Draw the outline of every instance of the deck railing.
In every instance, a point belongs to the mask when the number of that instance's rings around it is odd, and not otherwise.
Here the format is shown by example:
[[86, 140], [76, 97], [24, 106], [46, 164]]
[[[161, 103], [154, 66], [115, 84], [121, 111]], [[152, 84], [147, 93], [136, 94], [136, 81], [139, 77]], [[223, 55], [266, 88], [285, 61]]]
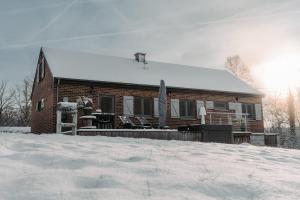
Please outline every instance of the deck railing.
[[221, 112], [208, 112], [206, 116], [206, 124], [215, 125], [232, 125], [233, 131], [236, 132], [249, 132], [251, 131], [249, 122], [248, 117], [249, 114], [245, 113], [239, 113]]

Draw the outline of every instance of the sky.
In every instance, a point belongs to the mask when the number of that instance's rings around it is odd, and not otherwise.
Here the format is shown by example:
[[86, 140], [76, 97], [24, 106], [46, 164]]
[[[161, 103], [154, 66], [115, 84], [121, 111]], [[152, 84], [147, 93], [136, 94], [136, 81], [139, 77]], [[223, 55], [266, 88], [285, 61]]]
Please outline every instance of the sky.
[[151, 60], [223, 69], [226, 57], [238, 54], [246, 64], [252, 67], [256, 73], [260, 73], [259, 67], [276, 55], [291, 54], [298, 55], [300, 39], [300, 0], [209, 0], [150, 0], [31, 0], [0, 0], [0, 80], [6, 80], [16, 84], [25, 77], [33, 74], [36, 66], [38, 53], [41, 46], [66, 49], [133, 58], [134, 53], [140, 51], [147, 53], [147, 59]]

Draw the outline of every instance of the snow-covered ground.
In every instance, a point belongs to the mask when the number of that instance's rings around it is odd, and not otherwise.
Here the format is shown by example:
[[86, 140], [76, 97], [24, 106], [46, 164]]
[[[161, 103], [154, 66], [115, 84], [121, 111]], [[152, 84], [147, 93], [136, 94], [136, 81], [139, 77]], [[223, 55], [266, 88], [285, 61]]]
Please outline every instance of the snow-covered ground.
[[30, 133], [31, 131], [31, 127], [4, 127], [0, 126], [0, 132], [13, 133]]
[[113, 138], [97, 136], [93, 137], [88, 137], [57, 135], [10, 134], [0, 133], [0, 200], [44, 200], [57, 199], [61, 200], [126, 199], [198, 199], [235, 199], [239, 200], [248, 199], [260, 199], [265, 200], [272, 199], [300, 199], [300, 151], [266, 147], [257, 147], [250, 145], [236, 145], [175, 141], [152, 140], [148, 139]]

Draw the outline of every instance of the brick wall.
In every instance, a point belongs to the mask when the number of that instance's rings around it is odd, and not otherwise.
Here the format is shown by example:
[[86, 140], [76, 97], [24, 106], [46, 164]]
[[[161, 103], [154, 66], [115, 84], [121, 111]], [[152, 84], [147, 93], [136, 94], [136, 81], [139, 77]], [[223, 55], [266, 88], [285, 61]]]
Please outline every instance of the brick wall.
[[[34, 133], [49, 133], [54, 132], [55, 128], [54, 116], [53, 107], [54, 103], [53, 94], [53, 77], [50, 71], [47, 63], [45, 63], [45, 78], [38, 83], [36, 80], [36, 77], [35, 77], [32, 94], [32, 116], [31, 131]], [[45, 107], [41, 112], [37, 111], [36, 108], [37, 102], [44, 98]], [[39, 61], [42, 57], [41, 53], [40, 56]], [[36, 72], [36, 76], [38, 76], [37, 74]]]
[[[69, 97], [69, 101], [76, 101], [77, 96], [88, 96], [93, 98], [94, 104], [94, 109], [98, 109], [98, 98], [100, 94], [107, 95], [111, 95], [115, 96], [115, 108], [116, 116], [123, 115], [123, 96], [135, 96], [150, 97], [154, 98], [158, 97], [158, 88], [153, 87], [133, 86], [126, 85], [98, 83], [73, 81], [62, 80], [59, 86], [54, 85], [54, 102], [56, 99], [56, 90], [58, 86], [58, 97], [60, 101], [65, 97]], [[193, 100], [229, 102], [234, 102], [237, 97], [239, 102], [246, 103], [261, 103], [261, 97], [238, 94], [225, 93], [194, 90], [170, 89], [168, 91], [167, 123], [170, 127], [175, 128], [180, 125], [190, 124], [195, 123], [199, 123], [199, 120], [195, 117], [191, 119], [175, 119], [170, 117], [170, 105], [171, 99], [182, 99]], [[254, 120], [250, 121], [251, 131], [256, 132], [263, 132], [264, 126], [262, 121], [258, 121]], [[158, 118], [152, 117], [148, 119], [153, 123], [158, 123]], [[116, 127], [120, 124], [118, 117], [116, 117]], [[80, 128], [81, 122], [79, 119], [78, 124]], [[79, 110], [79, 116], [83, 113]], [[54, 103], [54, 110], [56, 109], [55, 107], [56, 103]], [[54, 117], [53, 117], [55, 122], [55, 115]]]

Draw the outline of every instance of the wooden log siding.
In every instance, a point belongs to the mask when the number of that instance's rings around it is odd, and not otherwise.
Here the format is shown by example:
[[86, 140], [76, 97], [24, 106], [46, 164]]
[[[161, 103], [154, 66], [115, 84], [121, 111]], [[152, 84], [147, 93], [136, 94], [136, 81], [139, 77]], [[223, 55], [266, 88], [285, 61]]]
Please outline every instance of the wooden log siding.
[[[149, 97], [153, 99], [158, 97], [158, 88], [135, 86], [112, 84], [92, 84], [88, 82], [66, 81], [61, 81], [59, 96], [60, 99], [65, 96], [69, 97], [70, 101], [76, 101], [76, 96], [88, 96], [92, 97], [94, 102], [98, 101], [99, 94], [103, 94], [115, 96], [115, 109], [116, 113], [115, 126], [117, 129], [120, 123], [121, 123], [118, 118], [119, 115], [127, 115], [134, 116], [134, 110], [133, 106], [134, 96]], [[167, 125], [172, 128], [177, 128], [178, 126], [197, 123], [201, 123], [200, 122], [196, 115], [192, 118], [181, 118], [179, 114], [179, 99], [186, 99], [195, 101], [206, 101], [206, 99], [217, 99], [218, 101], [229, 102], [233, 101], [237, 97], [239, 97], [239, 101], [247, 103], [261, 103], [261, 97], [224, 93], [202, 91], [186, 90], [178, 90], [168, 89], [167, 110]], [[251, 131], [256, 132], [263, 132], [263, 121], [256, 121], [251, 122]], [[154, 114], [155, 109], [153, 109], [152, 116], [147, 117], [150, 122], [154, 124], [158, 123], [158, 116]], [[94, 104], [94, 109], [97, 109], [97, 104]], [[207, 112], [214, 112], [214, 110], [209, 110], [208, 108]], [[91, 93], [91, 88], [93, 89]]]

